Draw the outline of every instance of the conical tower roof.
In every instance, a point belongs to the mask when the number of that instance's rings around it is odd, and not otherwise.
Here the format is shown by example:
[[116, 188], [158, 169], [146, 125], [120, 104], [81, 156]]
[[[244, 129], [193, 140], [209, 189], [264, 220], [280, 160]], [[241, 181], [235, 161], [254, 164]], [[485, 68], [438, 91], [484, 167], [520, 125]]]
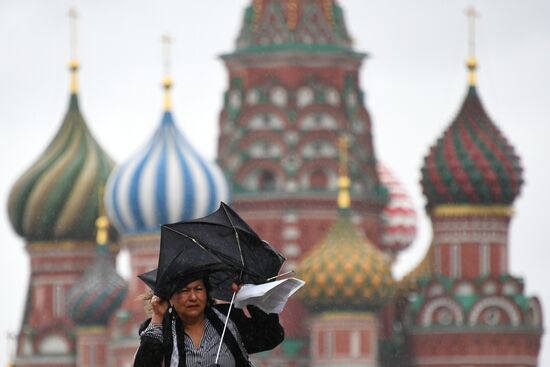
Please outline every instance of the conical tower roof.
[[94, 240], [94, 221], [98, 215], [99, 191], [105, 184], [114, 163], [93, 137], [79, 109], [76, 78], [79, 63], [73, 60], [70, 65], [72, 76], [69, 106], [61, 126], [54, 138], [45, 151], [31, 167], [20, 177], [11, 190], [8, 205], [9, 218], [16, 232], [29, 241], [82, 240]]
[[342, 8], [333, 0], [254, 0], [250, 6], [246, 8], [243, 22], [237, 42], [237, 53], [278, 51], [293, 50], [331, 52], [352, 52], [352, 42], [345, 23]]
[[192, 219], [204, 216], [216, 210], [221, 201], [228, 202], [230, 197], [228, 184], [221, 170], [216, 164], [206, 161], [194, 148], [176, 126], [171, 109], [170, 91], [172, 83], [169, 77], [164, 80], [165, 96], [165, 106], [161, 121], [153, 136], [143, 149], [115, 170], [109, 179], [105, 196], [107, 212], [116, 228], [125, 234], [139, 234], [160, 232], [160, 224]]
[[464, 101], [456, 118], [432, 147], [424, 161], [421, 181], [428, 208], [443, 204], [498, 204], [511, 205], [520, 192], [523, 181], [520, 159], [512, 146], [499, 129], [488, 116], [481, 102], [475, 85], [469, 85]]
[[125, 280], [117, 273], [114, 262], [114, 257], [109, 251], [108, 239], [107, 234], [109, 226], [109, 222], [105, 216], [101, 216], [96, 221], [98, 233], [97, 238], [96, 257], [94, 263], [85, 271], [84, 275], [70, 290], [67, 296], [67, 304], [70, 317], [78, 326], [103, 326], [107, 325], [111, 316], [118, 308], [124, 299], [127, 292], [127, 285]]

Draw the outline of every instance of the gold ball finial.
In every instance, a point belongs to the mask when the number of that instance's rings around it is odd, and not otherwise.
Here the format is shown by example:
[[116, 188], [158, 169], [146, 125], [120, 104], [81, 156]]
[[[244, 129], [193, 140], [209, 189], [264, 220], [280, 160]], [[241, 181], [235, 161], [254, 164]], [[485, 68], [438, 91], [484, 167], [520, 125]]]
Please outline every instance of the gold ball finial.
[[109, 231], [110, 223], [108, 217], [106, 216], [104, 204], [103, 202], [104, 198], [104, 187], [100, 187], [98, 190], [98, 216], [95, 222], [97, 232], [96, 237], [96, 243], [99, 245], [107, 245], [109, 240]]
[[171, 59], [171, 51], [170, 47], [172, 42], [172, 37], [168, 34], [164, 34], [161, 39], [163, 45], [164, 71], [164, 77], [162, 81], [162, 85], [164, 90], [164, 110], [169, 111], [172, 106], [171, 96], [170, 91], [173, 85], [172, 78], [170, 77]]
[[97, 231], [96, 240], [97, 244], [100, 245], [107, 245], [109, 240], [108, 234], [109, 226], [109, 221], [107, 217], [105, 216], [100, 216], [96, 219], [95, 223]]
[[351, 202], [349, 189], [351, 184], [351, 181], [348, 175], [348, 140], [347, 136], [343, 135], [339, 139], [339, 157], [340, 155], [338, 186], [339, 190], [338, 197], [338, 208], [341, 210], [347, 210], [350, 208]]

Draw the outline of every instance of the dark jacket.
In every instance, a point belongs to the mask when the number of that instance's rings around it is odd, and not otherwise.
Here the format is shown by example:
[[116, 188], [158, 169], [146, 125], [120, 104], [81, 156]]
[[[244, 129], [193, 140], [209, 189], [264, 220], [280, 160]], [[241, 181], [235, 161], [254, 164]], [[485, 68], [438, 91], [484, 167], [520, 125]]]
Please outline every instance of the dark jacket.
[[[238, 330], [247, 353], [251, 354], [273, 349], [284, 340], [284, 330], [279, 322], [278, 314], [267, 314], [253, 306], [247, 306], [251, 316], [249, 319], [240, 309], [232, 308], [230, 318], [234, 323]], [[165, 365], [169, 365], [170, 357], [172, 353], [173, 344], [171, 330], [171, 321], [167, 312], [163, 321], [163, 342], [147, 338], [142, 338], [134, 362], [134, 367], [161, 367], [164, 359]], [[247, 367], [248, 363], [237, 344], [235, 337], [227, 328], [224, 341], [235, 358], [237, 367]], [[223, 324], [213, 311], [206, 308], [206, 316], [220, 334]], [[178, 343], [180, 359], [180, 366], [185, 364], [185, 351], [180, 348], [185, 345], [178, 335]], [[212, 306], [226, 316], [229, 308], [228, 303]], [[151, 319], [147, 319], [141, 326], [138, 333], [141, 333], [149, 324]], [[178, 325], [179, 318], [175, 321]], [[177, 328], [182, 328], [181, 323]]]

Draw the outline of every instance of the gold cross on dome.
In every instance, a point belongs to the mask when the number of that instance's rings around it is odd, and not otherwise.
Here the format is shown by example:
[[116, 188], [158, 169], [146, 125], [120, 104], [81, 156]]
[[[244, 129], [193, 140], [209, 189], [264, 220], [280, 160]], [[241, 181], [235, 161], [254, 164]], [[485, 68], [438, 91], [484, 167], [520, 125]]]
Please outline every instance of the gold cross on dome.
[[77, 57], [76, 53], [77, 49], [77, 24], [78, 14], [75, 8], [71, 8], [68, 13], [70, 25], [70, 47], [71, 59], [75, 61]]
[[475, 57], [475, 24], [476, 18], [480, 17], [479, 16], [479, 14], [472, 5], [466, 9], [465, 13], [468, 18], [468, 34], [469, 56], [471, 57]]
[[167, 78], [170, 74], [171, 64], [171, 51], [172, 37], [168, 34], [164, 34], [161, 39], [163, 47], [163, 58], [164, 74]]

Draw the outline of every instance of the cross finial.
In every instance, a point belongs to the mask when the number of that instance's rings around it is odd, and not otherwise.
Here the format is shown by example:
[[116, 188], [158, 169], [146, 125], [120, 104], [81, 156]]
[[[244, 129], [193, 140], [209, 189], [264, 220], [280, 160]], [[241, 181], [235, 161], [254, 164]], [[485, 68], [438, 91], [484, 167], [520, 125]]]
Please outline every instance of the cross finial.
[[170, 110], [172, 105], [171, 100], [170, 90], [172, 86], [172, 80], [170, 76], [171, 62], [171, 47], [172, 39], [169, 34], [164, 34], [161, 39], [162, 43], [163, 51], [164, 76], [162, 84], [165, 91], [164, 102], [164, 108], [166, 111]]
[[68, 13], [70, 26], [70, 57], [69, 66], [71, 73], [70, 90], [72, 94], [76, 94], [78, 91], [78, 87], [77, 72], [79, 67], [79, 63], [77, 57], [77, 20], [78, 16], [77, 12], [75, 8], [71, 8]]
[[72, 60], [76, 60], [77, 58], [76, 51], [77, 53], [77, 24], [78, 14], [75, 8], [71, 8], [68, 13], [70, 24], [70, 55]]
[[469, 57], [475, 57], [475, 22], [479, 15], [473, 6], [471, 6], [466, 9], [465, 14], [467, 15], [468, 19], [468, 39], [469, 53]]
[[171, 47], [172, 39], [170, 35], [171, 34], [164, 34], [161, 39], [163, 47], [163, 59], [164, 73], [166, 77], [170, 75], [171, 63]]
[[476, 82], [476, 76], [477, 62], [475, 54], [475, 22], [479, 15], [473, 6], [471, 6], [466, 9], [465, 13], [468, 18], [468, 51], [467, 66], [469, 71], [468, 76], [469, 86], [475, 86]]

